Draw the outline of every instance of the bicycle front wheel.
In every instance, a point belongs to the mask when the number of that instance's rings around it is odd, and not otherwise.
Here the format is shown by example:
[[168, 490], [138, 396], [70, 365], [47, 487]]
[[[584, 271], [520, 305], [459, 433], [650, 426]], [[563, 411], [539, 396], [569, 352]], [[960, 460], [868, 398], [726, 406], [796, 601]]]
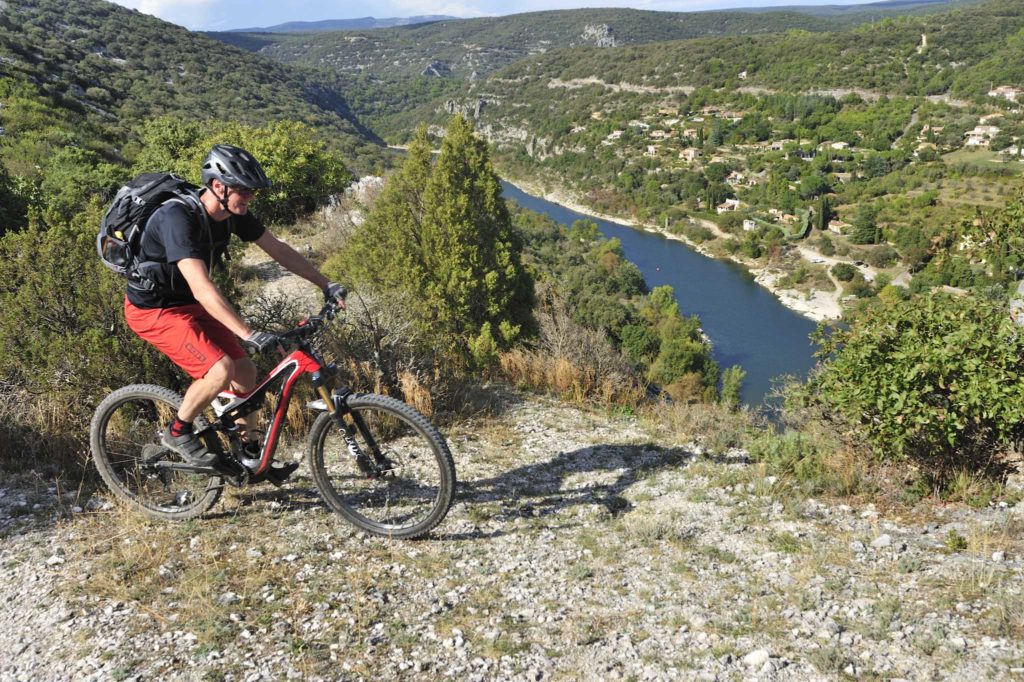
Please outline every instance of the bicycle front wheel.
[[[92, 457], [101, 476], [115, 496], [139, 509], [149, 516], [165, 520], [186, 520], [200, 515], [216, 503], [223, 489], [223, 481], [220, 477], [179, 470], [167, 466], [181, 462], [178, 455], [161, 444], [161, 432], [174, 417], [181, 402], [181, 396], [166, 388], [150, 385], [132, 385], [116, 390], [100, 403], [94, 415], [90, 430]], [[196, 420], [196, 426], [202, 428], [202, 418]]]
[[456, 482], [454, 463], [446, 442], [436, 428], [420, 413], [402, 402], [386, 396], [366, 394], [350, 396], [347, 400], [346, 430], [341, 430], [329, 413], [322, 413], [312, 426], [307, 453], [307, 461], [318, 489], [331, 509], [362, 530], [382, 536], [404, 539], [423, 537], [444, 519], [453, 501]]

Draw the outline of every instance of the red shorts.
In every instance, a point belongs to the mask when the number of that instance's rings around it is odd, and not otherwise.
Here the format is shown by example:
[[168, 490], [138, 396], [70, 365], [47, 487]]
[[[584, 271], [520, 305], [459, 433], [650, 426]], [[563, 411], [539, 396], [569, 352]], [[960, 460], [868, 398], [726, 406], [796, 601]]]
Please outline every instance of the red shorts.
[[235, 335], [213, 317], [198, 303], [176, 307], [148, 309], [136, 307], [126, 297], [124, 304], [125, 318], [129, 327], [143, 339], [154, 346], [195, 379], [202, 378], [216, 362], [226, 355], [235, 360], [247, 357]]

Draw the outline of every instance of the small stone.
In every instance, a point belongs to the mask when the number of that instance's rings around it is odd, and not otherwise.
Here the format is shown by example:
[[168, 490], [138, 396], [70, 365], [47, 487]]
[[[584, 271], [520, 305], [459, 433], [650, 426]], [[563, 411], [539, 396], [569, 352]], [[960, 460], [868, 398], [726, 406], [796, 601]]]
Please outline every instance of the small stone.
[[879, 536], [871, 542], [871, 547], [877, 549], [889, 547], [892, 543], [892, 539], [890, 535], [884, 534]]
[[768, 651], [764, 649], [759, 649], [751, 652], [744, 656], [742, 660], [745, 665], [749, 668], [754, 668], [759, 669], [769, 661], [770, 655]]
[[222, 594], [218, 597], [217, 602], [221, 605], [230, 605], [239, 603], [242, 599], [236, 593], [228, 591]]
[[966, 640], [962, 637], [958, 636], [953, 636], [948, 639], [948, 644], [950, 649], [959, 652], [963, 651], [967, 648], [967, 644]]
[[866, 546], [860, 540], [855, 540], [849, 544], [849, 548], [856, 553], [862, 553], [866, 551]]
[[65, 561], [64, 557], [57, 555], [53, 555], [48, 558], [45, 563], [49, 566], [54, 566], [63, 564]]
[[995, 562], [1001, 562], [1005, 561], [1006, 555], [1004, 551], [997, 551], [992, 553], [992, 560]]
[[89, 511], [103, 511], [111, 509], [113, 505], [107, 500], [95, 497], [91, 497], [85, 505], [85, 509]]

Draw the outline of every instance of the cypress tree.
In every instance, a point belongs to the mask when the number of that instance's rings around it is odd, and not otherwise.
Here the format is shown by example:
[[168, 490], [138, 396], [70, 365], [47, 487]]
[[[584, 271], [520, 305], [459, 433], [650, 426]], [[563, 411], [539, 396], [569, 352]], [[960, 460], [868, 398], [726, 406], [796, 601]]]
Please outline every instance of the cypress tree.
[[825, 231], [828, 227], [828, 225], [832, 217], [830, 203], [828, 198], [826, 195], [822, 195], [819, 200], [818, 212], [817, 216], [816, 225], [820, 231]]
[[423, 192], [431, 173], [431, 150], [425, 127], [421, 126], [408, 148], [406, 159], [400, 168], [388, 179], [367, 220], [352, 236], [343, 256], [339, 277], [374, 285], [384, 290], [403, 292], [421, 292], [425, 285], [425, 267], [422, 243], [423, 221]]

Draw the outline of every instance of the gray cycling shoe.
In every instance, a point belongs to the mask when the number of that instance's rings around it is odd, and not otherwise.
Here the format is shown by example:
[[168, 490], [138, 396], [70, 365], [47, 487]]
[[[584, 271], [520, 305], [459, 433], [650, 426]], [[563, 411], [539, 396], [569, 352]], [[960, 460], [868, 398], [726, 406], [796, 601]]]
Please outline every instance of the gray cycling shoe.
[[280, 487], [299, 467], [299, 462], [291, 462], [289, 463], [275, 463], [267, 470], [267, 480], [274, 485]]
[[161, 441], [163, 445], [177, 453], [190, 465], [206, 467], [214, 465], [218, 459], [216, 454], [209, 451], [194, 433], [188, 433], [175, 437], [171, 436], [166, 430], [162, 435]]

